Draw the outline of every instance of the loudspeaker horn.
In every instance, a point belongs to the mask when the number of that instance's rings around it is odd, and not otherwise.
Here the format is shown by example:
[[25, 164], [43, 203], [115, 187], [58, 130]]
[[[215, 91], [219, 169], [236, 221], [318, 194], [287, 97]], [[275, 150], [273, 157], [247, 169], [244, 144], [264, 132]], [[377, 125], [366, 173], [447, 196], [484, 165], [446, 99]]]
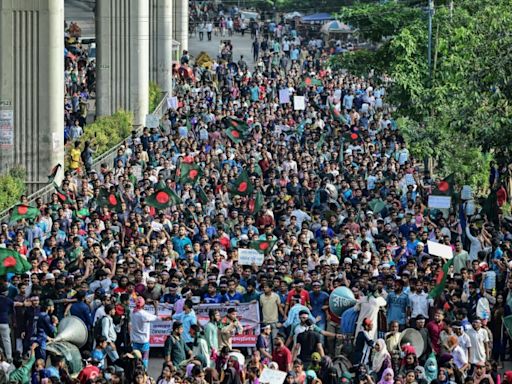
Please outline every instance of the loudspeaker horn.
[[407, 328], [401, 333], [399, 345], [401, 346], [407, 344], [409, 344], [414, 347], [416, 351], [416, 355], [419, 357], [424, 353], [425, 349], [425, 344], [422, 336], [420, 332], [413, 328]]
[[84, 322], [79, 318], [75, 316], [67, 316], [62, 319], [59, 324], [58, 332], [54, 342], [65, 341], [71, 343], [75, 345], [79, 348], [83, 347], [87, 343], [88, 337], [88, 331], [86, 326]]

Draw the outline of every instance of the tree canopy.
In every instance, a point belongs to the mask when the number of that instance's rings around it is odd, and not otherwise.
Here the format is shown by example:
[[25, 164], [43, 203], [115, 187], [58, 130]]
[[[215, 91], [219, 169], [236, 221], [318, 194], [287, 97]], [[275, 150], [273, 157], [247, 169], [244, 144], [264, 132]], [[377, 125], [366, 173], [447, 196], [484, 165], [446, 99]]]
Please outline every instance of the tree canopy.
[[433, 53], [432, 76], [430, 78], [427, 57], [428, 32], [427, 15], [424, 9], [411, 2], [395, 2], [366, 4], [360, 3], [352, 7], [343, 8], [338, 15], [341, 20], [359, 29], [361, 36], [377, 44], [377, 48], [370, 51], [360, 51], [335, 56], [332, 64], [360, 75], [372, 73], [376, 80], [386, 74], [391, 80], [389, 97], [391, 103], [397, 106], [397, 111], [414, 156], [433, 156], [438, 162], [443, 174], [456, 173], [459, 182], [470, 183], [477, 187], [483, 187], [487, 178], [479, 176], [485, 174], [491, 157], [501, 162], [510, 159], [512, 147], [512, 131], [510, 127], [512, 120], [512, 111], [509, 100], [512, 95], [512, 11], [509, 0], [457, 0], [451, 10], [449, 4], [437, 2], [433, 22]]

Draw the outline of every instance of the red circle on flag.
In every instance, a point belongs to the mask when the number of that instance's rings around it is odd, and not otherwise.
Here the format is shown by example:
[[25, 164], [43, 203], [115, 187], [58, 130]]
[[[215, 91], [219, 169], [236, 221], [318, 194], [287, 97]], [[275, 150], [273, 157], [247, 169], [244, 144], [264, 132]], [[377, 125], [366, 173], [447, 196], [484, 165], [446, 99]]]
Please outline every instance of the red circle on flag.
[[166, 204], [169, 200], [169, 195], [165, 192], [161, 191], [157, 193], [155, 199], [156, 197], [156, 201], [161, 204]]
[[439, 191], [443, 192], [447, 192], [449, 189], [449, 183], [445, 181], [442, 181], [438, 183], [438, 187]]
[[240, 137], [240, 133], [236, 130], [232, 130], [231, 133], [232, 136], [236, 138], [239, 138]]
[[16, 259], [10, 255], [3, 260], [3, 266], [7, 268], [12, 267], [14, 267], [16, 264]]
[[235, 127], [237, 127], [239, 125], [237, 121], [233, 120], [231, 120], [231, 125]]
[[18, 214], [23, 215], [27, 213], [28, 211], [28, 207], [24, 205], [20, 205], [22, 206], [18, 206], [17, 210]]
[[312, 82], [311, 78], [306, 78], [305, 81], [306, 84], [309, 85], [312, 83]]
[[114, 194], [110, 194], [108, 198], [108, 201], [110, 205], [114, 205], [114, 206], [118, 204], [118, 202], [116, 196]]
[[237, 191], [238, 190], [240, 192], [244, 192], [248, 189], [248, 185], [247, 182], [243, 181], [239, 184]]
[[260, 243], [259, 245], [259, 249], [261, 250], [265, 250], [269, 247], [269, 243], [265, 242], [264, 243]]
[[356, 140], [358, 137], [359, 136], [355, 133], [352, 133], [350, 136], [350, 137], [352, 140]]
[[252, 212], [255, 210], [255, 201], [256, 200], [252, 199], [249, 201], [248, 208], [249, 206], [249, 211]]
[[198, 171], [194, 169], [193, 169], [189, 171], [189, 178], [194, 179], [197, 177], [198, 173]]

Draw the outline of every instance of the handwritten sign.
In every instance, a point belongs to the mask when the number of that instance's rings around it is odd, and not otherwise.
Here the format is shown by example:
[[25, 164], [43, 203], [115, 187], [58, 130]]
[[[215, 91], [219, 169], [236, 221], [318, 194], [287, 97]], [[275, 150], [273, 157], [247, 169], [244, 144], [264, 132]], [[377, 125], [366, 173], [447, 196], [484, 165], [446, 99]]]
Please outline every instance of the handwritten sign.
[[159, 124], [159, 117], [155, 114], [149, 114], [147, 115], [146, 116], [146, 121], [145, 126], [149, 128], [158, 128]]
[[449, 196], [442, 196], [430, 195], [428, 199], [428, 207], [430, 208], [445, 209], [449, 209], [451, 206], [451, 197]]
[[280, 104], [285, 104], [290, 102], [290, 95], [289, 90], [288, 88], [284, 88], [279, 90], [279, 100]]
[[247, 249], [239, 248], [238, 251], [238, 261], [240, 265], [252, 265], [253, 263], [257, 265], [257, 266], [261, 266], [263, 263], [264, 259], [264, 255], [253, 249]]
[[294, 96], [294, 110], [305, 110], [305, 97], [303, 96]]
[[438, 243], [428, 240], [427, 243], [428, 250], [429, 254], [440, 257], [446, 260], [449, 260], [453, 258], [453, 252], [451, 246], [446, 245]]
[[260, 376], [259, 381], [260, 383], [271, 384], [283, 384], [286, 378], [287, 374], [287, 373], [279, 370], [275, 370], [267, 368], [264, 368]]

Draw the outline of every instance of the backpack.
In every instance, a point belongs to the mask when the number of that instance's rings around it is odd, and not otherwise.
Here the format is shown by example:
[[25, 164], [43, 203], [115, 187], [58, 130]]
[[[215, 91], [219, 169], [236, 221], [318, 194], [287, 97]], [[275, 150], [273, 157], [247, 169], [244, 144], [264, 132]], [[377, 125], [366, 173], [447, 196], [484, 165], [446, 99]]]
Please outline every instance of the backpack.
[[102, 316], [104, 317], [99, 318], [94, 325], [93, 334], [94, 340], [97, 340], [98, 337], [102, 335], [103, 321], [104, 320], [106, 316]]

